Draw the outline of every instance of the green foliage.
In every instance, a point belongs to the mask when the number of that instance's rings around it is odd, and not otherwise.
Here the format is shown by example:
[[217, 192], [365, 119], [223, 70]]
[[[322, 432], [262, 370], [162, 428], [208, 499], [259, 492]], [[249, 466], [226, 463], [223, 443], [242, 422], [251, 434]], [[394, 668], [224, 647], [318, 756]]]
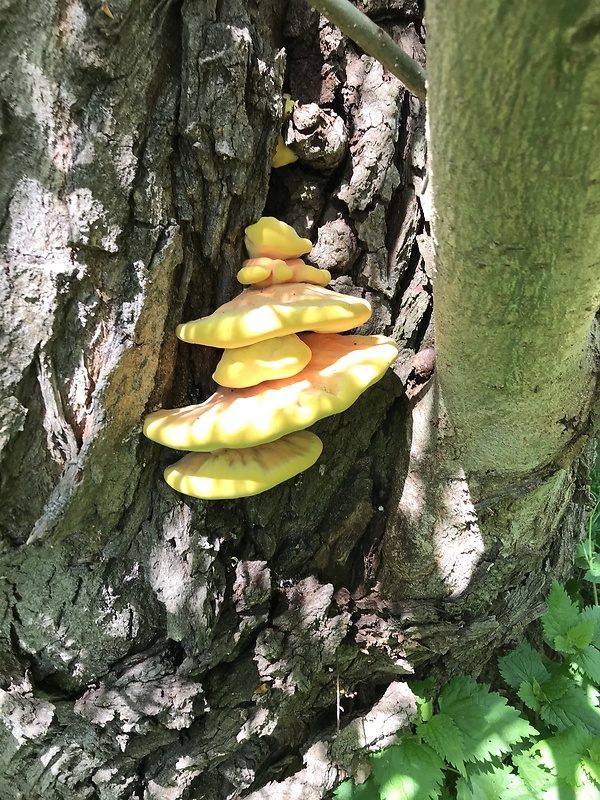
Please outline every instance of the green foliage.
[[[600, 800], [600, 607], [597, 587], [600, 582], [600, 463], [598, 459], [591, 488], [596, 503], [589, 517], [586, 542], [579, 546], [576, 563], [583, 571], [581, 581], [566, 588], [554, 582], [549, 593], [546, 613], [541, 621], [550, 658], [534, 649], [524, 639], [516, 649], [498, 660], [500, 674], [512, 693], [513, 705], [503, 696], [463, 675], [453, 678], [434, 700], [431, 681], [415, 681], [411, 687], [418, 695], [418, 720], [413, 734], [371, 756], [372, 773], [363, 785], [355, 785], [351, 779], [340, 784], [333, 793], [334, 800]], [[581, 597], [584, 586], [591, 586], [592, 605], [584, 607]]]
[[600, 581], [600, 447], [597, 452], [596, 466], [592, 474], [590, 492], [594, 503], [588, 519], [586, 540], [577, 546], [575, 564], [582, 570], [581, 581], [585, 584], [591, 585], [594, 606], [598, 606], [599, 602], [597, 585]]

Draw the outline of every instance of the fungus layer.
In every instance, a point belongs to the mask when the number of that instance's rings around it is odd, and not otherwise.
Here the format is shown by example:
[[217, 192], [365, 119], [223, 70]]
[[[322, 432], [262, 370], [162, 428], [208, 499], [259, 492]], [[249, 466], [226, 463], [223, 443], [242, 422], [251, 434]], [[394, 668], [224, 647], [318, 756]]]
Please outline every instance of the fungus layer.
[[321, 418], [345, 411], [367, 388], [379, 380], [397, 357], [398, 349], [393, 340], [383, 336], [350, 336], [306, 334], [301, 337], [312, 351], [311, 361], [305, 369], [291, 378], [268, 381], [247, 389], [220, 389], [202, 404], [171, 410], [160, 410], [146, 417], [143, 430], [146, 436], [156, 442], [175, 449], [206, 452], [226, 448], [243, 448], [271, 442], [288, 433], [305, 429]]
[[245, 228], [245, 242], [246, 248], [251, 258], [264, 256], [284, 260], [298, 257], [312, 250], [312, 242], [308, 239], [300, 237], [291, 226], [273, 217], [263, 217], [256, 223]]
[[258, 284], [262, 282], [269, 281], [269, 285], [276, 283], [292, 282], [293, 275], [293, 271], [284, 260], [264, 257], [252, 258], [243, 262], [242, 267], [237, 274], [237, 280], [244, 285]]
[[303, 260], [298, 258], [285, 261], [263, 257], [250, 259], [244, 262], [237, 274], [238, 281], [245, 285], [253, 285], [260, 288], [283, 283], [306, 283], [325, 286], [331, 281], [331, 273], [327, 270], [322, 269], [306, 264]]
[[369, 319], [371, 312], [370, 304], [364, 299], [342, 294], [309, 284], [294, 283], [276, 285], [262, 289], [246, 290], [208, 316], [179, 325], [176, 330], [177, 336], [185, 342], [225, 348], [242, 347], [266, 339], [307, 330], [322, 333], [337, 333], [359, 326]]
[[297, 335], [292, 334], [285, 336], [272, 338], [244, 347], [225, 350], [212, 377], [219, 385], [230, 388], [245, 388], [256, 385], [266, 380], [287, 378], [296, 375], [307, 366], [311, 358], [311, 350]]
[[252, 496], [263, 492], [309, 468], [316, 462], [322, 452], [323, 444], [319, 437], [307, 430], [292, 433], [273, 442], [249, 448], [237, 449], [225, 449], [211, 453], [190, 453], [174, 464], [166, 468], [164, 475], [166, 482], [178, 492], [202, 499], [225, 499]]

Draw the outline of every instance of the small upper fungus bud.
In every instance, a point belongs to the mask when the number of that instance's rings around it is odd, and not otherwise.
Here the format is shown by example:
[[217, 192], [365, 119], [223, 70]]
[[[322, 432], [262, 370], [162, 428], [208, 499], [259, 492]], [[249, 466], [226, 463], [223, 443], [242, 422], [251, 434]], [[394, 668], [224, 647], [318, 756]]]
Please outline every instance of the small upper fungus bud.
[[275, 153], [272, 162], [272, 168], [279, 168], [285, 166], [298, 160], [298, 157], [285, 143], [282, 135], [280, 134], [277, 141]]
[[310, 349], [295, 333], [286, 336], [276, 337], [244, 347], [225, 350], [212, 377], [219, 385], [230, 388], [244, 388], [256, 385], [266, 380], [287, 378], [297, 374], [309, 363], [312, 354]]
[[210, 453], [190, 453], [174, 464], [166, 468], [164, 475], [166, 482], [178, 492], [202, 499], [225, 499], [245, 497], [261, 493], [311, 467], [317, 460], [322, 452], [323, 444], [319, 437], [308, 431], [298, 431], [272, 442], [249, 448], [239, 449], [225, 449]]
[[245, 228], [245, 242], [247, 250], [251, 258], [264, 256], [276, 259], [289, 259], [296, 258], [312, 250], [312, 242], [308, 239], [299, 237], [295, 230], [285, 223], [273, 217], [263, 217], [256, 223]]
[[328, 290], [320, 286], [298, 283], [274, 285], [263, 289], [247, 290], [219, 308], [211, 315], [179, 325], [176, 330], [177, 336], [185, 342], [224, 348], [242, 347], [267, 339], [307, 330], [322, 333], [335, 333], [345, 331], [363, 324], [371, 316], [371, 307], [366, 300]]

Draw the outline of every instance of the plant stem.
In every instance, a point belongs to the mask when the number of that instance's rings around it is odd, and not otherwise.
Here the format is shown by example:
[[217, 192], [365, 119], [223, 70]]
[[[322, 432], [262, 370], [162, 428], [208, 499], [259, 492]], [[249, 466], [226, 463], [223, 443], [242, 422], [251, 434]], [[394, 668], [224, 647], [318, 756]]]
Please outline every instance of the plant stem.
[[[593, 531], [595, 515], [598, 511], [599, 505], [598, 499], [596, 502], [590, 514], [588, 522], [588, 569], [592, 569], [591, 561], [595, 552], [595, 545], [593, 541]], [[598, 594], [596, 582], [592, 582], [593, 593], [594, 597], [594, 605], [597, 607], [599, 603], [598, 600]]]
[[317, 10], [364, 50], [382, 63], [385, 68], [402, 81], [412, 93], [424, 101], [426, 96], [425, 73], [424, 69], [395, 43], [393, 39], [368, 17], [347, 0], [308, 0], [311, 6]]

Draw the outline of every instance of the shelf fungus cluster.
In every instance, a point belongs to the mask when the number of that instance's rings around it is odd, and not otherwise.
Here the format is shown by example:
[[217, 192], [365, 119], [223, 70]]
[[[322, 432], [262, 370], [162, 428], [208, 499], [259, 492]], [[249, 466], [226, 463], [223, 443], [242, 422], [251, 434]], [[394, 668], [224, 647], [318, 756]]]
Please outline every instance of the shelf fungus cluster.
[[339, 335], [365, 322], [372, 312], [367, 301], [325, 289], [331, 274], [306, 264], [300, 257], [311, 250], [311, 241], [299, 237], [289, 225], [267, 216], [246, 229], [246, 246], [250, 257], [238, 272], [238, 280], [248, 288], [209, 316], [177, 326], [177, 336], [185, 342], [222, 348], [224, 353], [213, 375], [220, 388], [202, 404], [151, 413], [144, 421], [144, 434], [157, 443], [190, 453], [164, 471], [167, 484], [181, 493], [204, 499], [224, 499], [257, 495], [311, 467], [319, 458], [323, 446], [319, 437], [306, 429], [320, 419], [346, 410], [365, 390], [381, 378], [398, 355], [395, 341], [382, 336]]

